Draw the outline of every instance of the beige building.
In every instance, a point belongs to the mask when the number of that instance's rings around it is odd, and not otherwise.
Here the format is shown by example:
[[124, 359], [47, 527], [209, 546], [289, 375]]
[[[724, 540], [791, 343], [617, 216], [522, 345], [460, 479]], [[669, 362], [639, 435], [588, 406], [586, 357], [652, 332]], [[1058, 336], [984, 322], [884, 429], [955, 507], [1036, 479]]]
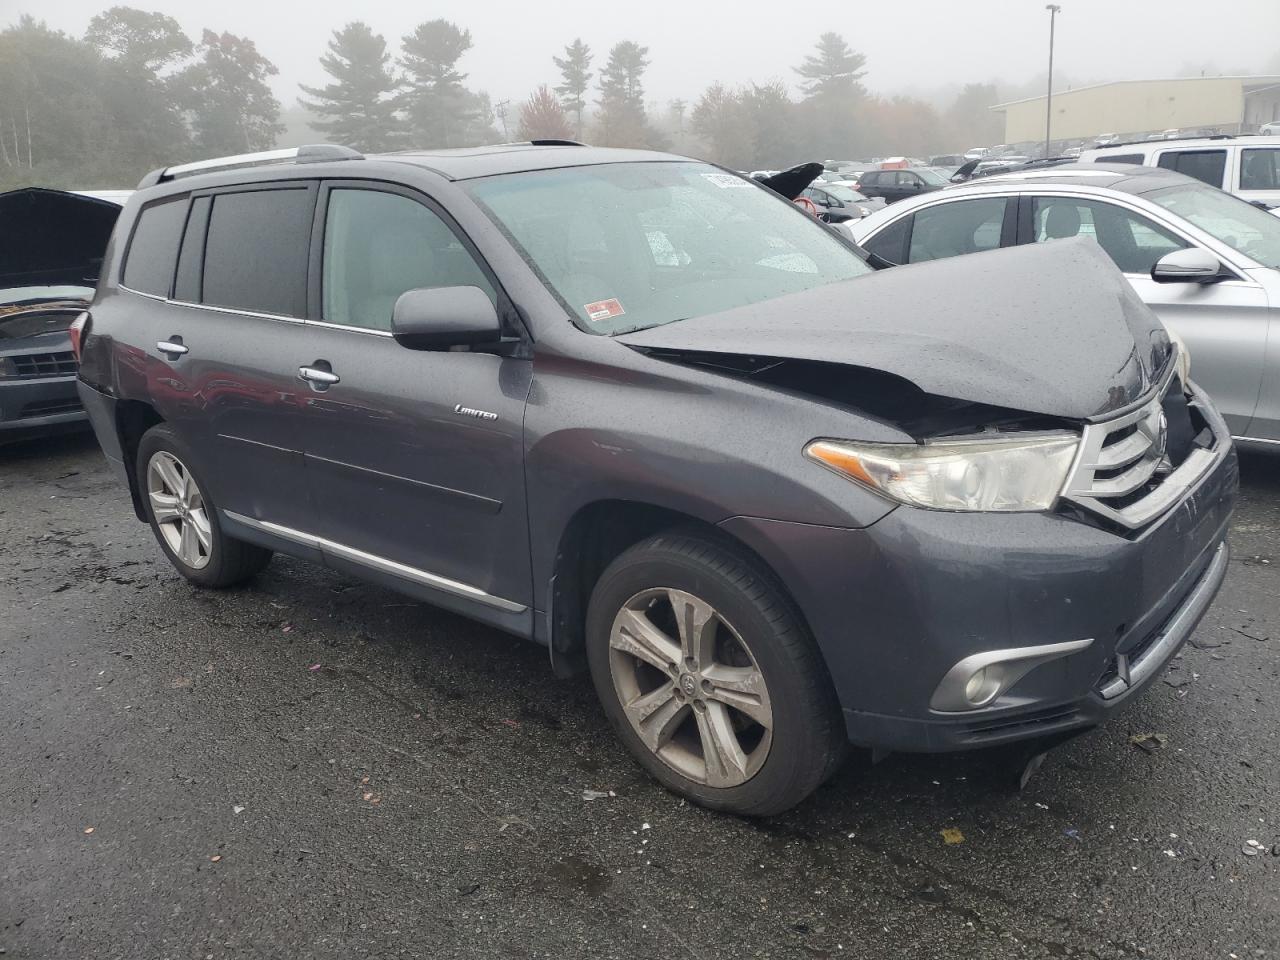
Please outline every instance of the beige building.
[[[1055, 140], [1080, 140], [1110, 133], [1130, 139], [1171, 129], [1228, 133], [1255, 132], [1261, 124], [1280, 119], [1280, 76], [1258, 76], [1250, 77], [1201, 77], [1159, 80], [1120, 81], [1053, 92], [1051, 137]], [[1044, 96], [995, 105], [992, 109], [1005, 115], [1005, 142], [1010, 144], [1044, 140], [1046, 117]]]

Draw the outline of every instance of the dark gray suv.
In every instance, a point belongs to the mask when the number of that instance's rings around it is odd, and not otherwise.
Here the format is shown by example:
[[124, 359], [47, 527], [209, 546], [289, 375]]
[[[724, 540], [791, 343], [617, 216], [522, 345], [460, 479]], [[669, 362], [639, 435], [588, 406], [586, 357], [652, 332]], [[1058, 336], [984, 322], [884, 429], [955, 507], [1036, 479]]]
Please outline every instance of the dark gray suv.
[[79, 323], [80, 392], [100, 441], [168, 558], [192, 583], [221, 588], [254, 575], [276, 550], [384, 584], [546, 645], [557, 674], [589, 668], [608, 717], [631, 752], [665, 785], [704, 805], [749, 815], [776, 813], [802, 800], [835, 769], [848, 744], [934, 752], [1061, 735], [1096, 723], [1148, 685], [1193, 630], [1223, 580], [1238, 465], [1224, 424], [1202, 393], [1180, 375], [1176, 347], [1112, 265], [1085, 239], [874, 273], [859, 249], [778, 196], [733, 173], [678, 157], [553, 143], [366, 157], [332, 145], [169, 169], [149, 175], [120, 217], [90, 314]]

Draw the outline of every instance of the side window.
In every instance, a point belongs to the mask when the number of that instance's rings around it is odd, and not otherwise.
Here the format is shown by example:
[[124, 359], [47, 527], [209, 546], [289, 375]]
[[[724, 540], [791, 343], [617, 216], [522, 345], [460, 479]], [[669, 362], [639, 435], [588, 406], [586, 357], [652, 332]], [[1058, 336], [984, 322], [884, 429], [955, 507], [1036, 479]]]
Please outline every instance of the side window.
[[1166, 151], [1159, 156], [1158, 167], [1173, 170], [1218, 188], [1223, 186], [1226, 161], [1226, 150], [1207, 150], [1205, 151]]
[[1123, 273], [1146, 274], [1162, 256], [1189, 245], [1175, 235], [1143, 216], [1106, 202], [1060, 197], [1034, 197], [1032, 201], [1032, 217], [1035, 242], [1081, 235], [1090, 236], [1098, 242]]
[[983, 198], [937, 204], [916, 212], [908, 253], [908, 262], [916, 263], [994, 249], [999, 247], [1007, 200], [1003, 198]]
[[894, 264], [901, 264], [907, 262], [906, 255], [907, 240], [911, 232], [911, 227], [914, 215], [900, 218], [879, 233], [862, 244], [864, 248], [884, 260]]
[[858, 181], [860, 187], [872, 187], [876, 185], [878, 181], [878, 173], [869, 171], [862, 174]]
[[179, 242], [183, 229], [189, 204], [187, 195], [176, 199], [152, 204], [143, 208], [137, 220], [129, 246], [122, 279], [123, 285], [134, 290], [168, 298], [173, 280]]
[[1120, 163], [1142, 165], [1145, 159], [1142, 154], [1125, 154], [1123, 155], [1107, 155], [1095, 157], [1093, 162], [1102, 163]]
[[1240, 174], [1240, 190], [1280, 190], [1280, 148], [1258, 149], [1259, 148], [1243, 149]]
[[898, 186], [906, 188], [910, 188], [917, 183], [918, 179], [915, 174], [905, 171], [898, 171], [896, 175], [896, 181]]
[[281, 316], [304, 317], [306, 312], [307, 263], [312, 211], [312, 190], [287, 188], [216, 194], [213, 199], [206, 238], [201, 303]]
[[180, 251], [174, 288], [174, 299], [190, 302], [200, 302], [200, 269], [212, 198], [205, 196], [194, 200], [188, 217]]
[[334, 324], [390, 331], [393, 306], [401, 294], [412, 289], [469, 285], [480, 287], [495, 302], [496, 293], [482, 270], [448, 225], [428, 207], [408, 197], [374, 190], [338, 188], [330, 192], [326, 214], [322, 276], [323, 320]]

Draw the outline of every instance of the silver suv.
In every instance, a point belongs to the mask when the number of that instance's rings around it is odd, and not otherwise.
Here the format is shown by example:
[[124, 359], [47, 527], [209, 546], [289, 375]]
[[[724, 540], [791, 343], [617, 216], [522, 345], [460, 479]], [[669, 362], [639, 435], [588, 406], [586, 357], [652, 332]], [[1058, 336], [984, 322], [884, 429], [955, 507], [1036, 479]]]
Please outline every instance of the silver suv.
[[1188, 345], [1196, 381], [1209, 392], [1238, 441], [1280, 450], [1280, 220], [1223, 192], [1171, 171], [1120, 164], [1080, 164], [998, 175], [911, 199], [848, 225], [856, 240], [879, 258], [892, 264], [917, 263], [970, 253], [1082, 235], [1094, 239], [1113, 260], [1142, 300]]

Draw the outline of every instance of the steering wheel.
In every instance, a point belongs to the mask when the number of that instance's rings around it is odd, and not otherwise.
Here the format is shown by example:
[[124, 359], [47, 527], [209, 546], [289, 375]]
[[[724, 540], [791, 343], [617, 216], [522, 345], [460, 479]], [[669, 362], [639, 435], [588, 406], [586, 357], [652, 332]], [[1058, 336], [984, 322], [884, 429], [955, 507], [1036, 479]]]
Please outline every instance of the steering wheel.
[[813, 201], [806, 197], [801, 196], [792, 201], [810, 214], [816, 217], [818, 216], [818, 210], [817, 206]]

